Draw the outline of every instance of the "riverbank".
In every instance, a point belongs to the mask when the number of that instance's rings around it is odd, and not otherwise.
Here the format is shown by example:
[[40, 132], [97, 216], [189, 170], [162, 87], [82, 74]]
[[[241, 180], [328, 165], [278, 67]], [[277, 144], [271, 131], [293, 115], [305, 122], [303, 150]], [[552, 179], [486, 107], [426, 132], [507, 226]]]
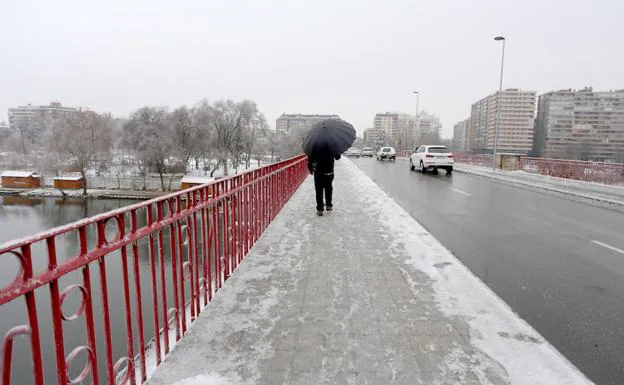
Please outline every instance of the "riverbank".
[[87, 195], [83, 195], [82, 190], [66, 190], [62, 193], [59, 189], [51, 188], [43, 188], [24, 190], [26, 189], [20, 189], [0, 188], [0, 196], [5, 195], [13, 196], [51, 198], [61, 198], [65, 197], [70, 198], [99, 199], [123, 199], [146, 200], [171, 193], [167, 192], [148, 190], [143, 191], [139, 190], [105, 189], [87, 189]]

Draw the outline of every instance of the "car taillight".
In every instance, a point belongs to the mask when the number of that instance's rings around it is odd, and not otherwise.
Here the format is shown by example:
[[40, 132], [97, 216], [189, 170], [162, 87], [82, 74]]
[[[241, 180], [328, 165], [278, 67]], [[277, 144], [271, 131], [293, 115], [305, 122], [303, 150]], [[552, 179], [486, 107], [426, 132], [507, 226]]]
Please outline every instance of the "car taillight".
[[428, 158], [432, 158], [435, 156], [431, 154], [429, 154], [424, 155]]
[[449, 154], [448, 156], [449, 158], [453, 158], [453, 154]]

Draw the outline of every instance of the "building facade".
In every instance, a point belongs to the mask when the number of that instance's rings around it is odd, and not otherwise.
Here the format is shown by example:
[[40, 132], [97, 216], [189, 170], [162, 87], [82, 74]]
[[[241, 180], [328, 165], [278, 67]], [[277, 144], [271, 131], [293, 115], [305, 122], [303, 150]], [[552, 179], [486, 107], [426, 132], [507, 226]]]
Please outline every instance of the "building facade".
[[[503, 91], [500, 96], [500, 115], [497, 151], [523, 154], [527, 154], [532, 150], [534, 132], [536, 91], [524, 91], [517, 89], [508, 89]], [[472, 105], [470, 123], [469, 146], [473, 152], [493, 152], [496, 124], [496, 116], [500, 95], [496, 92], [483, 98]]]
[[453, 147], [454, 151], [461, 152], [470, 152], [471, 150], [470, 146], [471, 128], [471, 118], [468, 118], [455, 124], [453, 132]]
[[393, 141], [398, 137], [399, 125], [399, 113], [393, 113], [388, 112], [384, 113], [379, 113], [375, 115], [373, 125], [373, 132], [376, 139], [376, 144], [381, 145], [386, 145]]
[[367, 136], [376, 146], [389, 145], [395, 146], [398, 149], [403, 150], [412, 149], [421, 144], [435, 144], [439, 142], [440, 138], [440, 131], [442, 126], [438, 117], [430, 113], [422, 112], [417, 116], [394, 112], [387, 112], [385, 113], [379, 113], [375, 115], [373, 127], [369, 132]]
[[373, 128], [368, 128], [364, 131], [363, 136], [363, 141], [365, 146], [367, 146], [372, 147], [374, 144], [376, 140], [377, 133], [376, 132]]
[[310, 128], [317, 122], [327, 119], [338, 119], [339, 115], [319, 115], [315, 114], [313, 115], [297, 114], [282, 114], [276, 121], [276, 136], [279, 138], [294, 132], [304, 132]]
[[416, 140], [414, 144], [414, 147], [425, 144], [439, 144], [441, 139], [440, 135], [442, 127], [440, 120], [436, 115], [429, 113], [423, 111], [423, 112], [418, 115], [417, 121]]
[[624, 162], [624, 90], [598, 92], [594, 92], [591, 87], [579, 90], [564, 90], [549, 92], [539, 97], [537, 118], [535, 124], [535, 131], [532, 155], [550, 158], [555, 158], [617, 162]]
[[13, 108], [9, 108], [8, 112], [9, 124], [12, 129], [19, 130], [25, 133], [28, 138], [32, 140], [38, 136], [44, 131], [46, 123], [59, 118], [67, 114], [79, 111], [77, 108], [67, 107], [58, 102], [52, 102], [48, 105], [35, 106], [30, 104]]

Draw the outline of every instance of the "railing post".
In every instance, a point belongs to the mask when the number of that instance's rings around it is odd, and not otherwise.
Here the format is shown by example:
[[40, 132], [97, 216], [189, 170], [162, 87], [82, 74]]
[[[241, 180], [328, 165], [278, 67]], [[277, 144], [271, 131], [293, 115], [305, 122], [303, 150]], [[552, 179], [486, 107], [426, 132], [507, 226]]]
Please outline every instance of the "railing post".
[[[189, 323], [193, 322], [213, 297], [213, 284], [217, 292], [241, 263], [255, 243], [307, 176], [304, 157], [297, 157], [213, 183], [84, 219], [28, 238], [2, 244], [0, 255], [11, 253], [20, 258], [21, 270], [17, 278], [6, 287], [0, 287], [0, 315], [3, 310], [2, 306], [18, 298], [24, 298], [28, 323], [13, 328], [3, 344], [0, 356], [2, 385], [10, 385], [12, 359], [24, 360], [24, 356], [17, 357], [13, 351], [13, 339], [22, 334], [29, 339], [34, 384], [55, 383], [63, 384], [87, 381], [99, 385], [100, 374], [106, 373], [106, 384], [143, 384], [153, 371], [152, 361], [159, 365], [172, 348], [174, 334], [169, 333], [174, 326], [176, 342], [185, 335]], [[42, 334], [40, 330], [35, 290], [47, 285], [49, 290], [50, 311], [52, 333]], [[62, 324], [84, 315], [87, 342], [73, 348], [68, 355], [64, 340], [76, 340]], [[78, 237], [78, 246], [71, 249], [76, 255], [66, 255], [59, 263], [56, 252], [60, 238], [64, 234]], [[48, 260], [42, 272], [33, 273], [31, 250], [42, 250], [31, 245], [44, 241]], [[80, 290], [82, 302], [73, 315], [63, 314], [63, 302], [70, 292]], [[69, 379], [69, 372], [76, 372], [71, 365], [84, 352], [88, 355], [86, 365], [76, 377]], [[81, 283], [61, 288], [64, 276], [75, 271], [82, 275]], [[141, 275], [150, 282], [151, 300], [143, 301]], [[57, 371], [47, 374], [42, 365], [51, 359]], [[99, 283], [91, 283], [91, 265], [97, 266]], [[42, 346], [51, 346], [55, 357], [43, 355]], [[112, 221], [116, 224], [114, 237], [106, 238]], [[101, 337], [98, 353], [97, 334]], [[121, 320], [123, 327], [118, 327], [116, 320]], [[145, 318], [143, 311], [153, 312]], [[147, 260], [146, 264], [141, 263], [142, 256]], [[113, 308], [119, 302], [120, 309]]]

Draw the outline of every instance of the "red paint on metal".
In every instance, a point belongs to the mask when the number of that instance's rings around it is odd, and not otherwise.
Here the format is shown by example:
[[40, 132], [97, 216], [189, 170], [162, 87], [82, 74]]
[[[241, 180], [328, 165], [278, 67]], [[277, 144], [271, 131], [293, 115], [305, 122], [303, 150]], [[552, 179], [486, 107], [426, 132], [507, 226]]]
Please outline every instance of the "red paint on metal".
[[0, 357], [3, 359], [0, 361], [2, 372], [2, 381], [0, 385], [9, 385], [11, 380], [11, 369], [12, 361], [13, 341], [16, 336], [25, 334], [30, 336], [31, 332], [30, 326], [25, 325], [21, 325], [12, 328], [6, 333], [3, 339], [2, 349], [0, 351]]
[[[526, 172], [560, 178], [577, 180], [615, 186], [624, 187], [624, 163], [612, 163], [557, 159], [539, 158], [520, 156], [519, 169]], [[491, 167], [492, 163], [492, 155], [475, 155], [454, 153], [455, 162], [470, 164], [485, 167]]]
[[624, 163], [611, 163], [587, 161], [553, 159], [521, 157], [520, 167], [523, 171], [556, 177], [617, 186], [624, 187]]
[[[84, 381], [89, 375], [92, 384], [99, 385], [99, 370], [106, 371], [107, 383], [144, 383], [148, 375], [146, 351], [152, 349], [157, 365], [171, 349], [169, 345], [170, 330], [175, 327], [177, 340], [185, 334], [187, 325], [197, 317], [242, 261], [259, 237], [307, 175], [305, 156], [300, 156], [236, 176], [88, 218], [38, 234], [0, 245], [0, 256], [11, 255], [19, 260], [19, 269], [14, 280], [5, 287], [0, 288], [0, 306], [24, 297], [28, 316], [27, 324], [13, 327], [4, 338], [0, 356], [2, 385], [10, 385], [14, 337], [25, 334], [29, 335], [30, 352], [33, 363], [33, 382], [38, 385], [44, 384], [43, 360], [56, 360], [56, 382], [63, 384]], [[123, 309], [110, 309], [107, 264], [113, 253], [121, 258]], [[45, 285], [49, 287], [53, 336], [42, 342], [38, 323], [35, 290]], [[80, 318], [84, 319], [86, 344], [66, 347], [64, 340], [63, 321], [71, 322]], [[140, 253], [139, 242], [146, 240], [148, 248], [146, 258], [148, 262], [151, 301], [144, 302], [141, 288]], [[57, 261], [56, 242], [60, 236], [77, 236], [79, 243], [77, 253]], [[42, 271], [34, 274], [30, 246], [44, 241], [48, 264]], [[94, 287], [91, 282], [91, 264], [98, 265], [102, 308], [94, 311]], [[71, 291], [80, 291], [81, 300], [74, 314], [63, 314], [63, 302]], [[69, 366], [81, 351], [87, 353], [87, 362], [84, 369], [74, 378], [69, 378]], [[143, 303], [151, 303], [153, 327], [149, 343], [144, 340], [149, 328], [144, 323]], [[82, 282], [61, 287], [61, 278], [74, 271], [81, 271]], [[123, 313], [125, 327], [121, 330], [112, 330], [110, 315]], [[54, 343], [55, 357], [41, 357], [42, 343]], [[124, 333], [123, 344], [113, 347], [112, 333]], [[171, 236], [168, 245], [172, 260], [169, 264], [165, 254], [165, 230]], [[146, 216], [146, 224], [139, 227], [137, 217], [139, 212]], [[96, 244], [90, 247], [87, 235], [94, 231]], [[104, 337], [101, 346], [96, 345], [96, 329]], [[114, 236], [107, 236], [107, 229], [116, 231]], [[103, 353], [105, 363], [99, 363], [98, 358]], [[113, 352], [122, 356], [113, 361]], [[173, 307], [169, 309], [168, 302], [173, 302]], [[187, 310], [191, 318], [186, 320]]]
[[[154, 340], [155, 342], [156, 360], [158, 366], [161, 362], [160, 329], [158, 315], [158, 303], [156, 265], [154, 239], [153, 234], [149, 234], [149, 246], [151, 274], [152, 309], [153, 313]], [[152, 227], [154, 224], [153, 211], [153, 207], [148, 207], [147, 211], [148, 221], [148, 227]]]

